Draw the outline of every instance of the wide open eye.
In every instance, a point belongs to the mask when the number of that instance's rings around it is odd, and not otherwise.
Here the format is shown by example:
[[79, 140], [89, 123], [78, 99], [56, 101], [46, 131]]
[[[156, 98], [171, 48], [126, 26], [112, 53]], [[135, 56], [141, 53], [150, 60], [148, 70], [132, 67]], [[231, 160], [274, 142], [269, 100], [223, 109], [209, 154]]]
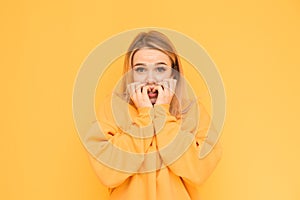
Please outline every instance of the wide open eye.
[[139, 73], [143, 73], [146, 72], [146, 68], [144, 67], [138, 67], [134, 68], [134, 71]]
[[158, 66], [156, 69], [156, 71], [161, 73], [166, 71], [167, 70], [166, 66]]

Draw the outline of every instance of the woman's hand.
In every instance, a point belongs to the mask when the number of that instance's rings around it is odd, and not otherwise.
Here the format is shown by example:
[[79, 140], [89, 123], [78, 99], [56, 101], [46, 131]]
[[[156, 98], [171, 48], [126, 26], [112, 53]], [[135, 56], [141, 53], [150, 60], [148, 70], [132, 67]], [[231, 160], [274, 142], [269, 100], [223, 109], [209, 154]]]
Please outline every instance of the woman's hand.
[[148, 93], [149, 86], [144, 86], [146, 85], [145, 83], [135, 82], [128, 85], [127, 88], [129, 91], [130, 96], [132, 100], [137, 108], [146, 107], [152, 107], [152, 104], [149, 98]]
[[166, 79], [158, 84], [155, 88], [158, 92], [158, 96], [155, 104], [159, 105], [160, 104], [170, 104], [171, 101], [175, 93], [176, 86], [177, 80], [175, 79]]

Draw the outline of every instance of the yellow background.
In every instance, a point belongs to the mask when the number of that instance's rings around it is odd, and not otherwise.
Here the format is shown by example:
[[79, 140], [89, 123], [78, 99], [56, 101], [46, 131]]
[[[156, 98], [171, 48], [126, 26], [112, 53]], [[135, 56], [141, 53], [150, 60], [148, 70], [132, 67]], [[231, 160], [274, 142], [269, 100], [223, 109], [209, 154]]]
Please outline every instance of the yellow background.
[[82, 62], [93, 48], [107, 38], [122, 31], [147, 26], [163, 27], [179, 31], [193, 38], [204, 47], [217, 65], [225, 85], [227, 100], [227, 114], [222, 136], [224, 152], [221, 162], [202, 188], [203, 199], [216, 200], [231, 200], [300, 199], [300, 158], [299, 103], [300, 47], [300, 4], [297, 0], [275, 1], [177, 1], [70, 1], [2, 1], [0, 8], [1, 36], [0, 41], [1, 57], [0, 61], [1, 71], [1, 129], [0, 150], [1, 154], [0, 177], [0, 199], [90, 199], [104, 199], [107, 191], [99, 182], [89, 163], [83, 146], [76, 132], [72, 114], [72, 94], [75, 78]]

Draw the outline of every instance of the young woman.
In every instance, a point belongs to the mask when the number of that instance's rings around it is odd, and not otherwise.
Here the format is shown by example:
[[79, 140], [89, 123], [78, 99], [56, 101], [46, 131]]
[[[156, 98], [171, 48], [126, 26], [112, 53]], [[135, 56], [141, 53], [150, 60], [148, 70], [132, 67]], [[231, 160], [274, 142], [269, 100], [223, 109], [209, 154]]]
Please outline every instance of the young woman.
[[89, 150], [91, 163], [101, 182], [109, 188], [110, 199], [126, 199], [131, 200], [135, 199], [148, 200], [160, 199], [164, 200], [169, 199], [187, 200], [192, 199], [200, 199], [199, 187], [213, 171], [221, 157], [221, 148], [219, 143], [215, 144], [209, 154], [202, 158], [198, 157], [200, 150], [204, 143], [209, 143], [207, 139], [208, 129], [213, 130], [210, 124], [210, 118], [207, 112], [199, 100], [189, 92], [184, 78], [180, 60], [173, 45], [165, 35], [155, 30], [138, 34], [132, 42], [125, 56], [123, 78], [112, 94], [102, 104], [102, 108], [96, 112], [98, 121], [94, 123], [100, 125], [101, 131], [92, 126], [86, 136], [85, 142]]

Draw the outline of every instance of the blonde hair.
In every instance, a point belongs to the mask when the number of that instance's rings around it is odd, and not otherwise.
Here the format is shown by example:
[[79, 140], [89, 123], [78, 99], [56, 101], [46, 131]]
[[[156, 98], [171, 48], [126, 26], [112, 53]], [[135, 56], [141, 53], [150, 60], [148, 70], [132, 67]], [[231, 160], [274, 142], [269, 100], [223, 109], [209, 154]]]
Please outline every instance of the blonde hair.
[[173, 78], [177, 80], [176, 88], [175, 90], [175, 94], [170, 104], [170, 112], [174, 117], [180, 118], [183, 113], [185, 109], [183, 109], [184, 105], [186, 104], [188, 99], [186, 91], [185, 82], [183, 78], [183, 72], [182, 67], [179, 56], [177, 54], [176, 50], [174, 46], [167, 36], [160, 32], [152, 30], [153, 31], [139, 33], [133, 40], [129, 47], [127, 52], [125, 56], [123, 68], [123, 75], [125, 75], [121, 83], [120, 90], [121, 96], [127, 100], [131, 105], [135, 106], [126, 90], [128, 84], [132, 83], [133, 81], [132, 73], [127, 73], [132, 71], [132, 65], [133, 57], [136, 52], [141, 49], [145, 49], [145, 48], [158, 50], [162, 52], [167, 55], [170, 59], [172, 63], [173, 73]]

